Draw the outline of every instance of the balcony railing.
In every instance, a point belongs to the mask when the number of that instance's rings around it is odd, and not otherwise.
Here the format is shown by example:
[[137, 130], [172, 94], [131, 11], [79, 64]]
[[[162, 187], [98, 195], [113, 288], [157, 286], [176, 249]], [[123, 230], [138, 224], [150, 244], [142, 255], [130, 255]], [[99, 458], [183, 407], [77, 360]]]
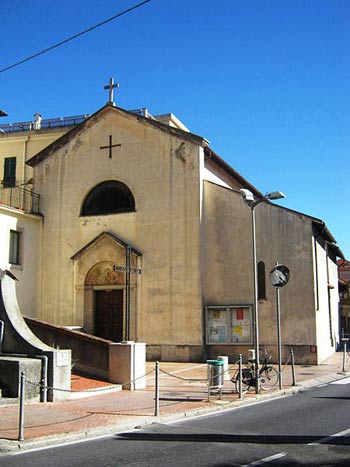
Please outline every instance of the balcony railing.
[[2, 184], [0, 184], [0, 204], [5, 206], [14, 208], [19, 209], [27, 213], [31, 213], [35, 214], [39, 213], [39, 209], [40, 195], [36, 193], [29, 189], [22, 186], [5, 186]]

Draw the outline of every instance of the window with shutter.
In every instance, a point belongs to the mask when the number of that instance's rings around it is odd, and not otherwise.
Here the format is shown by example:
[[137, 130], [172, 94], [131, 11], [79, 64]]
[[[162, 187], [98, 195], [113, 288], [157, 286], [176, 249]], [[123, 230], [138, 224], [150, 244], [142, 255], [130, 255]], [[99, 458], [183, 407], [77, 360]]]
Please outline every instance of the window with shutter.
[[4, 160], [4, 167], [3, 182], [3, 186], [6, 187], [12, 187], [16, 185], [16, 157], [6, 157]]

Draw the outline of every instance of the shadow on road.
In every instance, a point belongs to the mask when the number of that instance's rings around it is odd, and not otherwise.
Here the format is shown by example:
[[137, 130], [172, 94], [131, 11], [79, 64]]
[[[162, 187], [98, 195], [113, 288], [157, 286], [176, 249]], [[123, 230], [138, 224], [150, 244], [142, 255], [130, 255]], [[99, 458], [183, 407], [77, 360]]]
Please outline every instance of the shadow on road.
[[[116, 439], [120, 440], [141, 441], [181, 442], [194, 442], [217, 443], [236, 443], [269, 444], [277, 445], [288, 444], [304, 444], [314, 443], [320, 440], [323, 436], [301, 435], [271, 435], [229, 434], [207, 433], [193, 433], [189, 434], [183, 433], [166, 433], [144, 432], [130, 432], [116, 435]], [[327, 437], [327, 442], [321, 443], [325, 445], [350, 446], [350, 436], [343, 436], [341, 437]], [[347, 465], [349, 466], [349, 461]]]

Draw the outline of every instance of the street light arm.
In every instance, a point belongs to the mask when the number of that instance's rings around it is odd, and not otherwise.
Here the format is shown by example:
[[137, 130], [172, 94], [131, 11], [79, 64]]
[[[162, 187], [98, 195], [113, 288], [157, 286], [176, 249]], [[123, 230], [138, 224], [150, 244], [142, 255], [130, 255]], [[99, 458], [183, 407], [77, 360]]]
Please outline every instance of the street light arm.
[[246, 204], [252, 209], [259, 204], [264, 201], [271, 200], [275, 200], [285, 198], [286, 196], [285, 194], [279, 191], [269, 192], [271, 193], [266, 193], [263, 197], [259, 198], [256, 198], [252, 192], [250, 190], [246, 189], [240, 189], [241, 194]]
[[267, 193], [264, 198], [270, 200], [274, 200], [281, 199], [286, 197], [286, 195], [280, 191], [273, 191], [275, 192]]

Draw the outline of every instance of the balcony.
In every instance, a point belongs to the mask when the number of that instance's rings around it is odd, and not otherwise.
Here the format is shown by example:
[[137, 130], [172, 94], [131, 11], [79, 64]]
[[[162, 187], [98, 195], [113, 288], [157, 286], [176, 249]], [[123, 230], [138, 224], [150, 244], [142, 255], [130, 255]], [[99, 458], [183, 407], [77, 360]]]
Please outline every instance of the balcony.
[[5, 206], [21, 210], [27, 213], [35, 214], [39, 214], [39, 207], [40, 195], [27, 188], [23, 186], [5, 186], [0, 182], [0, 204]]

